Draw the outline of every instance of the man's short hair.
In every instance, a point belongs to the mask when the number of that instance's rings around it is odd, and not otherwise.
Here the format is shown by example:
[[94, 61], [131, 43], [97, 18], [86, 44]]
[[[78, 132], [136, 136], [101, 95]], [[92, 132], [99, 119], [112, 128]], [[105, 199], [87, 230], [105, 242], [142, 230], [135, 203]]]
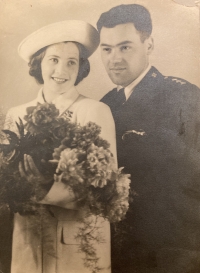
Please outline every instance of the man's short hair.
[[[32, 57], [29, 63], [29, 68], [30, 66], [29, 73], [30, 75], [34, 77], [39, 84], [43, 84], [44, 83], [42, 75], [41, 67], [41, 63], [45, 55], [47, 47], [45, 47], [36, 52]], [[79, 69], [77, 77], [75, 84], [75, 86], [86, 77], [87, 77], [90, 71], [90, 64], [88, 60], [85, 56], [86, 56], [85, 52], [85, 48], [80, 44], [76, 42], [74, 42], [77, 46], [79, 50], [79, 56], [80, 54], [79, 61]]]
[[97, 23], [97, 28], [100, 34], [102, 27], [111, 28], [112, 28], [120, 24], [133, 23], [137, 31], [140, 33], [141, 37], [141, 41], [143, 41], [148, 38], [149, 38], [152, 32], [152, 22], [150, 14], [148, 10], [143, 6], [136, 4], [130, 4], [126, 5], [121, 5], [114, 7], [108, 11], [104, 13], [102, 13]]

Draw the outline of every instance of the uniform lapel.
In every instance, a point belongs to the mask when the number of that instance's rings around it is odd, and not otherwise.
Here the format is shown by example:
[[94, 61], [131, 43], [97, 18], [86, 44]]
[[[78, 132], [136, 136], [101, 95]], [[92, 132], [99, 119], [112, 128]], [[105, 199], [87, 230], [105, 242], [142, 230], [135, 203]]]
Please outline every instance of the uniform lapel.
[[135, 86], [134, 90], [131, 95], [127, 101], [132, 103], [132, 99], [133, 101], [136, 97], [140, 97], [144, 99], [150, 99], [148, 98], [155, 95], [155, 92], [156, 86], [160, 78], [161, 74], [156, 68], [152, 66], [151, 68], [142, 80]]

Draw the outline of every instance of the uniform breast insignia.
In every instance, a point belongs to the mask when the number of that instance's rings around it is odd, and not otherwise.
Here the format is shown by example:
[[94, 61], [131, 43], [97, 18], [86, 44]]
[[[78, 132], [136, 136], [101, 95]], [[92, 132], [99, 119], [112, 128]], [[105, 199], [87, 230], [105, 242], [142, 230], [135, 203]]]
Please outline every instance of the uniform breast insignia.
[[177, 82], [175, 83], [180, 83], [181, 85], [186, 84], [186, 82], [179, 79], [174, 78], [171, 80]]
[[64, 118], [67, 119], [71, 119], [72, 118], [73, 112], [68, 110], [66, 111], [62, 114], [63, 119]]
[[157, 74], [156, 73], [152, 73], [152, 77], [156, 78], [157, 76]]
[[140, 131], [132, 130], [128, 130], [130, 131], [126, 131], [122, 136], [122, 140], [126, 139], [125, 138], [125, 136], [132, 134], [134, 134], [142, 136], [146, 135], [146, 133], [145, 132], [141, 130]]

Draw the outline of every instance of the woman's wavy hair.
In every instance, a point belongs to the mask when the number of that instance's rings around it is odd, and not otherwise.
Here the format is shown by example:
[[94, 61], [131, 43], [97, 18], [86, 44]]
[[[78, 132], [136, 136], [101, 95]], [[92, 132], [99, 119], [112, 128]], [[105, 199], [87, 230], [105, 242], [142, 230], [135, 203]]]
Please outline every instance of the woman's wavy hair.
[[[34, 54], [33, 55], [30, 60], [29, 64], [28, 64], [30, 68], [29, 71], [30, 76], [33, 76], [39, 84], [43, 84], [44, 83], [42, 75], [41, 67], [41, 63], [44, 57], [48, 46], [41, 49]], [[71, 41], [76, 44], [79, 50], [79, 69], [77, 77], [75, 84], [75, 87], [80, 82], [86, 77], [87, 77], [90, 71], [90, 64], [87, 58], [86, 57], [86, 51], [84, 47], [84, 46], [79, 43], [75, 42]], [[67, 43], [67, 40], [66, 42], [63, 43]]]

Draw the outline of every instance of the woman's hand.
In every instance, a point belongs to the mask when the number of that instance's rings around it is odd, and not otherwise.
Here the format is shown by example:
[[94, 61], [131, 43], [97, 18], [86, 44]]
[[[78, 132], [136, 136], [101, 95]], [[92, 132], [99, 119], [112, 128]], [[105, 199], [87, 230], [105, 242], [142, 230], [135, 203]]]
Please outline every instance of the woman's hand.
[[32, 200], [38, 202], [36, 203], [44, 204], [53, 205], [68, 209], [77, 209], [77, 203], [75, 200], [75, 196], [70, 186], [68, 186], [61, 182], [54, 182], [50, 189], [48, 189], [48, 191], [42, 189], [47, 187], [48, 187], [49, 181], [40, 173], [35, 164], [31, 156], [25, 154], [24, 156], [24, 160], [23, 165], [21, 161], [19, 164], [19, 169], [20, 175], [30, 183], [34, 185], [35, 189], [35, 192], [36, 196]]
[[26, 179], [27, 181], [31, 183], [35, 183], [36, 181], [43, 185], [49, 183], [39, 171], [36, 166], [31, 156], [29, 155], [24, 154], [24, 163], [23, 165], [21, 161], [19, 164], [19, 170], [21, 177]]

